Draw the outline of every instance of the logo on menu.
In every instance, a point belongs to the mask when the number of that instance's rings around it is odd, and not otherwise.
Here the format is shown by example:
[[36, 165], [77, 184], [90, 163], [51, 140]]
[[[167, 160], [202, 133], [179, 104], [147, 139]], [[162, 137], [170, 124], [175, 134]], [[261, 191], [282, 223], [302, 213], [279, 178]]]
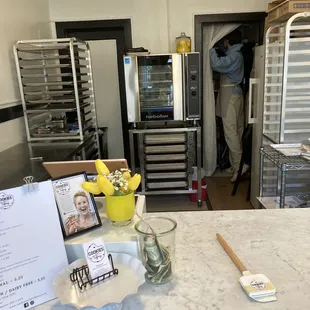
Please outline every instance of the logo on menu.
[[98, 263], [104, 259], [105, 255], [105, 250], [103, 245], [98, 246], [93, 243], [94, 244], [91, 244], [87, 250], [87, 255], [90, 260], [94, 263]]
[[11, 208], [14, 203], [14, 199], [13, 195], [8, 195], [3, 192], [1, 193], [0, 194], [0, 209], [5, 210]]
[[56, 191], [59, 195], [64, 195], [68, 194], [70, 190], [70, 186], [68, 181], [59, 181], [55, 183], [54, 187]]

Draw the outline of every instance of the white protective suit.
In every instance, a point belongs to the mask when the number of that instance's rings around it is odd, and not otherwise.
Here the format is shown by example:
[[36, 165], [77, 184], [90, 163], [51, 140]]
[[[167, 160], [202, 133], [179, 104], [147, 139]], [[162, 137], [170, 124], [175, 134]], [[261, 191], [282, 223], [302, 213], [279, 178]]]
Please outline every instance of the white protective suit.
[[214, 70], [221, 73], [221, 77], [220, 88], [217, 100], [216, 113], [217, 115], [222, 117], [225, 139], [229, 149], [229, 156], [231, 165], [234, 171], [238, 171], [242, 153], [242, 138], [244, 127], [244, 110], [243, 95], [241, 87], [238, 85], [242, 82], [244, 73], [244, 66], [243, 57], [241, 52], [242, 44], [236, 44], [229, 48], [225, 57], [219, 57], [214, 49], [210, 50], [211, 65]]

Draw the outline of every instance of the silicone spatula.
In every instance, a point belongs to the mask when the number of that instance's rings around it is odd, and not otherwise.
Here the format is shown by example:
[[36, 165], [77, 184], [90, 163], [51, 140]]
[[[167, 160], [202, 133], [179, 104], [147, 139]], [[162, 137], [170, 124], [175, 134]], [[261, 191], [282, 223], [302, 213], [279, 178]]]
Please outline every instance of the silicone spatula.
[[249, 297], [259, 302], [269, 302], [277, 300], [276, 294], [276, 290], [271, 282], [265, 275], [261, 274], [252, 274], [244, 265], [221, 235], [217, 233], [216, 236], [219, 242], [227, 253], [228, 255], [242, 274], [242, 276], [239, 281], [244, 290]]

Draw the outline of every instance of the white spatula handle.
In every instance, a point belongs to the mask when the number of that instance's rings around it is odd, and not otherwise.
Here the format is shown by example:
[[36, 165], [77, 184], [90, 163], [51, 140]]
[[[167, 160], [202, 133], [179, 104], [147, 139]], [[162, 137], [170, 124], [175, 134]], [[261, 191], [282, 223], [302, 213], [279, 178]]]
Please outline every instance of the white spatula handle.
[[216, 236], [219, 242], [227, 253], [236, 266], [240, 271], [242, 273], [246, 271], [247, 271], [247, 269], [240, 260], [228, 244], [224, 239], [218, 232], [216, 235]]

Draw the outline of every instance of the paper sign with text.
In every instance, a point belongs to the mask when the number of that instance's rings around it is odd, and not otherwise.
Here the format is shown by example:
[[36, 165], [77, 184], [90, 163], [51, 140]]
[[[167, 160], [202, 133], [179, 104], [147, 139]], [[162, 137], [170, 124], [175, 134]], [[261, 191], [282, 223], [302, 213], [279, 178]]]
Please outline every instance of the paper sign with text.
[[111, 271], [112, 267], [108, 258], [108, 254], [105, 246], [103, 238], [98, 238], [84, 244], [83, 245], [84, 253], [91, 277], [93, 279]]
[[65, 248], [51, 181], [47, 181], [38, 184], [38, 190], [30, 194], [25, 195], [23, 187], [19, 187], [0, 191], [0, 310], [28, 310], [48, 301], [55, 298], [52, 284], [60, 271], [69, 265], [68, 264]]

